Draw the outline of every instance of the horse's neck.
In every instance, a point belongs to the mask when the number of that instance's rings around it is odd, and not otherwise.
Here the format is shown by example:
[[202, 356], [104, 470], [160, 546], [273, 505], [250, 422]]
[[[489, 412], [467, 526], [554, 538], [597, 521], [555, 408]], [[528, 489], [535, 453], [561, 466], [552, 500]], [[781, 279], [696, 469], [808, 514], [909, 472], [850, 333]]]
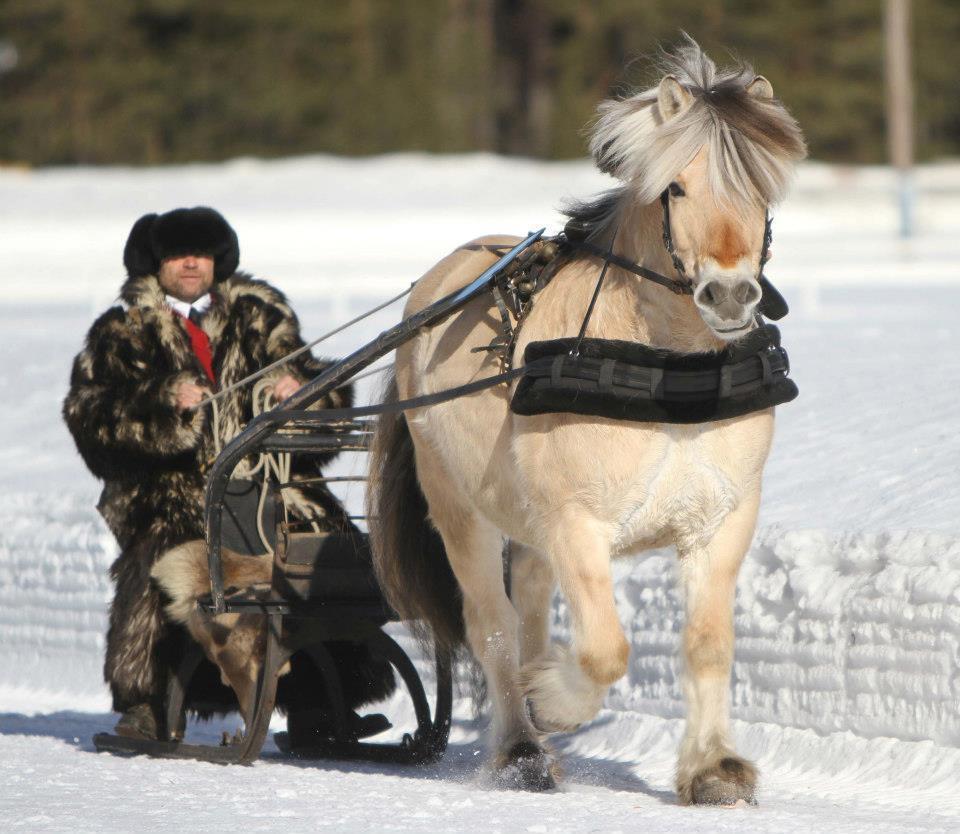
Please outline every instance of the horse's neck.
[[[631, 334], [587, 333], [605, 338], [626, 338], [656, 347], [684, 352], [714, 350], [722, 344], [702, 320], [690, 295], [677, 295], [667, 288], [623, 270], [611, 268], [612, 279], [598, 299], [598, 308], [604, 307], [597, 321], [602, 331], [604, 320], [616, 330], [626, 330]], [[662, 216], [659, 204], [631, 207], [622, 213], [614, 251], [621, 256], [667, 276], [675, 276], [675, 270], [662, 238]]]

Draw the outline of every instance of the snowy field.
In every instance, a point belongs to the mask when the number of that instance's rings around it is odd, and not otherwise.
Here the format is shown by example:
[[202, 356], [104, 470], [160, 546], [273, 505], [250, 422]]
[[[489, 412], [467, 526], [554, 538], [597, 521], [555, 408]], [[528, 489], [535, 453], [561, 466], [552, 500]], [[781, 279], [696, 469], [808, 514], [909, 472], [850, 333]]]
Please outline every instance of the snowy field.
[[[96, 755], [89, 739], [115, 722], [100, 672], [114, 543], [93, 508], [98, 492], [58, 418], [71, 362], [94, 315], [112, 302], [122, 280], [121, 251], [132, 222], [142, 213], [205, 202], [221, 209], [239, 231], [243, 267], [289, 291], [309, 339], [402, 289], [450, 248], [480, 233], [559, 229], [558, 204], [610, 184], [586, 163], [533, 163], [479, 155], [435, 158], [407, 155], [366, 160], [323, 158], [150, 169], [0, 170], [0, 391], [6, 406], [0, 414], [0, 813], [3, 831], [156, 831], [232, 827], [253, 831], [459, 831], [645, 831], [847, 832], [960, 831], [960, 358], [954, 348], [960, 300], [960, 164], [929, 166], [918, 172], [918, 237], [898, 240], [890, 171], [806, 165], [791, 199], [776, 212], [771, 276], [794, 307], [780, 326], [802, 396], [779, 410], [758, 532], [738, 584], [733, 710], [738, 748], [761, 766], [760, 807], [733, 811], [677, 807], [671, 775], [683, 723], [676, 654], [682, 619], [671, 552], [662, 551], [618, 563], [616, 594], [632, 650], [629, 674], [613, 688], [601, 717], [578, 733], [556, 739], [566, 774], [560, 791], [539, 797], [491, 790], [483, 773], [482, 724], [459, 708], [446, 759], [426, 769], [320, 762], [288, 763], [272, 748], [250, 769]], [[331, 340], [319, 352], [340, 356], [398, 319], [396, 307]], [[411, 716], [400, 698], [383, 707], [399, 726]], [[193, 728], [210, 740], [235, 720]], [[363, 460], [341, 460], [340, 472], [362, 472]], [[565, 611], [558, 602], [555, 631], [565, 634]]]

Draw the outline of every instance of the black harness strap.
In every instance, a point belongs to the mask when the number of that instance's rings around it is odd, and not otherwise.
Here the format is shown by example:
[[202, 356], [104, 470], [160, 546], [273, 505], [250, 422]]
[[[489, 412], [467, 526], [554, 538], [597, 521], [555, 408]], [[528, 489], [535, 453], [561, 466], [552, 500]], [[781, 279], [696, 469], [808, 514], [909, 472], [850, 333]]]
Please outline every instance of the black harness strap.
[[676, 250], [672, 236], [672, 230], [670, 218], [670, 203], [669, 205], [670, 187], [661, 193], [660, 200], [663, 209], [662, 216], [662, 237], [664, 245], [671, 258], [675, 270], [681, 275], [685, 275], [685, 267], [683, 262]]
[[610, 242], [608, 250], [604, 256], [603, 265], [593, 293], [579, 331], [577, 339], [573, 347], [570, 352], [570, 356], [577, 357], [579, 354], [579, 348], [584, 338], [587, 327], [592, 314], [610, 264], [619, 227], [617, 227], [614, 232]]
[[268, 423], [273, 422], [298, 427], [305, 427], [316, 424], [327, 428], [333, 422], [383, 414], [388, 414], [420, 408], [445, 402], [481, 391], [515, 379], [535, 370], [547, 369], [554, 360], [550, 358], [535, 360], [524, 366], [435, 393], [393, 402], [350, 408], [314, 410], [295, 409], [287, 410], [275, 409], [260, 416], [261, 422]]
[[623, 269], [667, 288], [676, 294], [685, 295], [692, 295], [693, 289], [688, 283], [675, 280], [647, 268], [585, 240], [568, 240], [569, 246], [600, 258]]

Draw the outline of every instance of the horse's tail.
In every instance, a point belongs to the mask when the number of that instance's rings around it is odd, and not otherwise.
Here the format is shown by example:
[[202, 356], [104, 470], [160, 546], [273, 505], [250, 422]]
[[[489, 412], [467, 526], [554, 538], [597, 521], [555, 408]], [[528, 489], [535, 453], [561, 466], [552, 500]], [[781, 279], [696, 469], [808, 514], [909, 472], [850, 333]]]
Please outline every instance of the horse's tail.
[[[455, 651], [463, 645], [465, 637], [461, 593], [447, 558], [441, 537], [428, 519], [428, 506], [418, 482], [413, 443], [405, 416], [401, 412], [380, 415], [370, 451], [370, 468], [367, 497], [367, 510], [375, 571], [387, 601], [423, 640], [431, 635], [439, 647]], [[395, 378], [391, 377], [383, 402], [396, 402], [399, 397]]]

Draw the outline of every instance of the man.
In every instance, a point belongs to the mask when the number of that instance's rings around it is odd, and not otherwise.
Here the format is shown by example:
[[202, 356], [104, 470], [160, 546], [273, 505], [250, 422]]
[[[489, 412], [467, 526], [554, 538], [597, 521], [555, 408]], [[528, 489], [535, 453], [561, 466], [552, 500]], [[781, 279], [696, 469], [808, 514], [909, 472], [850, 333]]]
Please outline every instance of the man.
[[[246, 385], [219, 400], [219, 439], [214, 438], [210, 407], [197, 407], [214, 390], [226, 387], [304, 345], [296, 316], [280, 291], [239, 271], [238, 237], [224, 218], [212, 208], [200, 207], [146, 215], [134, 223], [123, 253], [128, 278], [119, 293], [124, 305], [111, 307], [91, 326], [84, 348], [75, 360], [63, 414], [85, 464], [105, 485], [97, 508], [118, 540], [121, 553], [110, 569], [117, 590], [111, 606], [104, 672], [112, 693], [114, 710], [123, 713], [115, 731], [124, 735], [156, 738], [163, 732], [163, 699], [169, 674], [176, 669], [188, 638], [181, 628], [166, 621], [161, 594], [149, 578], [154, 562], [174, 545], [204, 537], [203, 507], [204, 473], [216, 455], [217, 444], [233, 437], [252, 416], [252, 389]], [[395, 686], [390, 666], [360, 645], [335, 643], [328, 645], [336, 659], [350, 708], [386, 696]], [[324, 733], [323, 685], [302, 660], [281, 688], [280, 699], [291, 710], [290, 734]], [[340, 504], [325, 487], [307, 484], [294, 490], [296, 514], [332, 529], [351, 524]], [[209, 663], [187, 692], [187, 706], [202, 716], [231, 709], [236, 703]], [[306, 352], [268, 375], [276, 399], [283, 400], [328, 365]], [[335, 391], [321, 407], [350, 406], [353, 392], [346, 386]]]

